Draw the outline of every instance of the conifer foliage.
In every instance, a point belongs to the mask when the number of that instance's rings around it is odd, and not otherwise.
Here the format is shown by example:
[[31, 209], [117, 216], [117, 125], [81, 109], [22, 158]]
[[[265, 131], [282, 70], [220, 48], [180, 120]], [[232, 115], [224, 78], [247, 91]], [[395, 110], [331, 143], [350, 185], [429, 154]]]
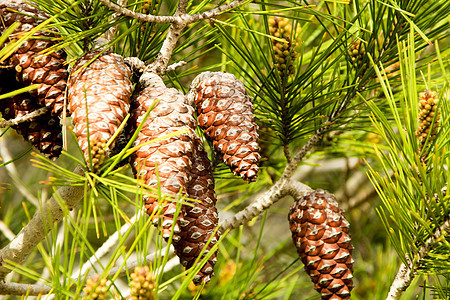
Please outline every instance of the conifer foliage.
[[[25, 297], [49, 294], [56, 299], [305, 299], [318, 292], [323, 300], [371, 299], [389, 293], [387, 300], [397, 300], [410, 285], [423, 286], [423, 296], [430, 290], [442, 299], [448, 298], [450, 203], [447, 195], [450, 133], [445, 125], [450, 109], [446, 97], [448, 51], [441, 48], [441, 39], [448, 38], [450, 2], [444, 0], [336, 1], [277, 0], [268, 1], [222, 0], [0, 0], [0, 128], [11, 127], [44, 155], [33, 154], [32, 163], [45, 178], [37, 182], [33, 172], [24, 181], [17, 175], [29, 149], [19, 154], [3, 141], [12, 136], [0, 132], [0, 168], [10, 165], [0, 177], [14, 183], [5, 188], [0, 181], [0, 293]], [[383, 248], [381, 257], [390, 257], [388, 264], [393, 282], [374, 291], [367, 288], [386, 275], [372, 254]], [[279, 224], [272, 221], [274, 206], [289, 217]], [[436, 276], [424, 283], [412, 279], [419, 273]], [[370, 243], [376, 238], [383, 246], [375, 249]], [[399, 253], [400, 270], [394, 262], [394, 252]], [[373, 227], [378, 234], [362, 239]], [[325, 171], [315, 172], [317, 164], [323, 164]], [[369, 144], [367, 131], [376, 136]], [[326, 185], [333, 193], [317, 188]], [[417, 90], [425, 91], [419, 94], [417, 121]], [[354, 259], [363, 257], [364, 261], [354, 264]], [[284, 244], [292, 237], [294, 244]]]

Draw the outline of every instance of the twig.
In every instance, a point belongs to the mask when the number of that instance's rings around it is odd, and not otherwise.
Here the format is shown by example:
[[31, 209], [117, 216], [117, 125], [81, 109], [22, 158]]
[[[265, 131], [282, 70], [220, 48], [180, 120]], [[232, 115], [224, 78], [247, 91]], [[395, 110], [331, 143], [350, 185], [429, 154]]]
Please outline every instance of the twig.
[[6, 238], [8, 238], [10, 241], [14, 239], [15, 235], [9, 228], [1, 219], [0, 221], [0, 232], [2, 232]]
[[36, 296], [50, 293], [52, 289], [52, 288], [49, 287], [45, 285], [39, 284], [26, 284], [14, 283], [10, 282], [6, 283], [0, 281], [0, 295], [21, 295]]
[[[46, 236], [49, 231], [53, 228], [55, 223], [61, 221], [64, 216], [63, 211], [58, 202], [53, 196], [45, 203], [43, 203], [39, 210], [36, 212], [31, 220], [7, 246], [0, 250], [0, 280], [2, 280], [7, 274], [11, 272], [10, 266], [5, 262], [8, 260], [12, 262], [20, 264]], [[59, 188], [57, 192], [63, 200], [69, 210], [74, 208], [82, 198], [84, 194], [84, 186], [65, 186], [60, 188]], [[79, 175], [83, 174], [84, 170], [81, 166], [77, 166], [74, 172]]]
[[221, 223], [221, 231], [223, 232], [228, 229], [234, 229], [241, 225], [245, 224], [260, 214], [283, 197], [289, 194], [290, 195], [296, 198], [300, 196], [297, 195], [303, 194], [311, 189], [309, 187], [299, 182], [292, 181], [288, 179], [280, 179], [260, 198], [255, 201], [249, 205], [243, 210], [237, 213], [232, 217], [226, 220]]
[[149, 72], [161, 75], [165, 73], [171, 57], [180, 36], [184, 28], [189, 24], [214, 17], [225, 11], [232, 9], [250, 0], [237, 0], [227, 4], [218, 7], [209, 11], [193, 15], [186, 14], [186, 8], [189, 1], [185, 0], [180, 0], [174, 16], [157, 16], [146, 14], [137, 13], [127, 9], [124, 7], [113, 3], [109, 0], [100, 0], [103, 4], [117, 13], [125, 15], [141, 21], [160, 23], [171, 23], [169, 30], [158, 55], [154, 62], [145, 68], [144, 72]]
[[42, 115], [46, 114], [48, 110], [45, 106], [23, 116], [19, 117], [9, 120], [0, 122], [0, 128], [4, 128], [10, 126], [14, 126], [24, 122], [32, 120], [32, 119]]
[[184, 28], [191, 22], [183, 21], [184, 16], [190, 16], [186, 14], [186, 8], [188, 4], [188, 0], [180, 0], [174, 15], [175, 18], [180, 18], [180, 21], [171, 24], [166, 37], [155, 61], [146, 68], [143, 72], [150, 72], [155, 73], [161, 75], [166, 72], [166, 70], [173, 52]]
[[[224, 12], [232, 9], [247, 2], [249, 2], [252, 0], [237, 0], [232, 2], [228, 4], [223, 5], [209, 11], [197, 14], [192, 15], [188, 15], [184, 13], [179, 16], [156, 16], [148, 14], [137, 13], [126, 8], [113, 3], [109, 0], [98, 0], [103, 4], [112, 10], [120, 14], [142, 21], [146, 22], [161, 23], [186, 23], [185, 25], [195, 22], [203, 20], [212, 18], [219, 15]], [[185, 0], [182, 0], [179, 6], [184, 6]]]
[[183, 30], [187, 23], [182, 23], [178, 24], [171, 24], [169, 30], [158, 55], [154, 62], [145, 68], [144, 72], [149, 72], [161, 75], [165, 72], [168, 65], [173, 52], [175, 48], [179, 38]]
[[287, 160], [287, 163], [291, 163], [292, 161], [292, 157], [291, 153], [289, 149], [289, 145], [287, 144], [286, 143], [283, 147], [284, 153]]
[[429, 238], [421, 247], [415, 257], [412, 261], [407, 257], [408, 265], [402, 263], [396, 276], [392, 284], [391, 285], [389, 293], [386, 300], [395, 300], [400, 298], [403, 293], [410, 285], [415, 275], [417, 269], [421, 262], [430, 250], [431, 246], [438, 240], [441, 238], [443, 232], [450, 231], [450, 220], [446, 220], [436, 231], [434, 235]]
[[317, 142], [321, 139], [324, 134], [331, 126], [331, 122], [329, 121], [322, 125], [324, 126], [315, 131], [315, 133], [308, 141], [295, 155], [291, 160], [286, 166], [282, 176], [281, 179], [286, 179], [291, 178], [298, 165], [298, 164], [305, 156], [312, 147], [317, 144]]
[[176, 63], [174, 63], [170, 65], [166, 68], [166, 72], [173, 71], [178, 68], [183, 66], [187, 64], [185, 61], [180, 61]]
[[[113, 40], [117, 30], [118, 26], [118, 24], [114, 25], [116, 26], [111, 26], [108, 30], [105, 35], [107, 40], [110, 41], [112, 41]], [[118, 3], [119, 6], [124, 7], [127, 5], [128, 0], [119, 0]], [[113, 20], [120, 16], [120, 14], [116, 12], [110, 18], [111, 21], [115, 21]]]

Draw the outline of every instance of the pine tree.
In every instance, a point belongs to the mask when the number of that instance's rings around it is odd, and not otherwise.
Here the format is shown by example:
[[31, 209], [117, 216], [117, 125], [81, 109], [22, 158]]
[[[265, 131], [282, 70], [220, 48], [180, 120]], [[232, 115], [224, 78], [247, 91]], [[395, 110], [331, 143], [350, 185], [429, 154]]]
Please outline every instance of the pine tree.
[[7, 299], [51, 296], [57, 299], [324, 299], [449, 299], [450, 203], [447, 194], [449, 176], [447, 119], [449, 114], [448, 50], [450, 2], [444, 0], [346, 1], [144, 0], [0, 0], [0, 129], [0, 294]]

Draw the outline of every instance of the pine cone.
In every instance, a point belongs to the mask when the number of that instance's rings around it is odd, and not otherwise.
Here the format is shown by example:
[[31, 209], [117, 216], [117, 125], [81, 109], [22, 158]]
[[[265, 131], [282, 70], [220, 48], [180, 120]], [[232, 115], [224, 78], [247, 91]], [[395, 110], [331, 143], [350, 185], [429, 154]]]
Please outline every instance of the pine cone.
[[419, 108], [420, 110], [418, 118], [419, 120], [419, 124], [418, 128], [415, 133], [420, 143], [419, 152], [421, 152], [425, 145], [425, 143], [431, 144], [435, 138], [439, 128], [440, 113], [437, 108], [439, 101], [436, 92], [426, 90], [422, 93], [419, 93]]
[[204, 72], [197, 76], [192, 83], [188, 96], [191, 103], [195, 103], [198, 115], [199, 126], [205, 131], [206, 136], [212, 140], [215, 151], [222, 157], [224, 161], [230, 168], [234, 174], [239, 175], [248, 182], [255, 181], [259, 170], [258, 163], [260, 158], [259, 147], [257, 143], [258, 137], [257, 131], [258, 127], [254, 121], [253, 108], [251, 99], [248, 95], [242, 82], [237, 79], [234, 75], [228, 73], [216, 72]]
[[295, 202], [291, 207], [288, 217], [292, 234], [293, 240], [301, 259], [305, 266], [306, 271], [314, 283], [317, 290], [321, 295], [322, 299], [339, 300], [350, 298], [350, 293], [353, 287], [353, 260], [351, 256], [353, 248], [349, 234], [349, 225], [336, 201], [335, 196], [323, 190], [318, 189], [307, 194]]
[[[215, 205], [217, 200], [214, 189], [215, 185], [211, 165], [200, 139], [196, 138], [194, 144], [195, 144], [194, 161], [190, 173], [192, 178], [188, 186], [187, 197], [200, 201], [192, 203], [194, 206], [184, 205], [185, 215], [184, 220], [181, 224], [181, 238], [179, 242], [175, 244], [175, 250], [180, 259], [181, 264], [187, 269], [191, 268], [198, 257], [201, 259], [207, 254], [220, 238], [220, 233], [217, 229], [218, 223], [218, 214]], [[193, 282], [197, 285], [204, 283], [208, 283], [214, 274], [214, 269], [217, 259], [217, 253], [214, 253], [194, 278]], [[206, 248], [204, 246], [210, 241]]]
[[134, 271], [130, 276], [132, 280], [130, 284], [131, 291], [130, 292], [131, 300], [154, 300], [154, 295], [155, 281], [156, 279], [154, 274], [150, 271], [148, 266], [141, 267], [137, 266]]
[[[59, 50], [47, 55], [42, 55], [39, 53], [57, 44], [59, 37], [59, 33], [55, 28], [50, 30], [36, 32], [33, 37], [25, 41], [10, 57], [8, 63], [15, 67], [17, 80], [25, 85], [40, 84], [39, 88], [30, 92], [38, 100], [41, 105], [45, 105], [54, 115], [58, 116], [62, 113], [64, 106], [64, 96], [68, 72], [64, 65], [66, 54], [63, 50]], [[0, 2], [0, 13], [2, 17], [2, 22], [0, 22], [0, 29], [3, 31], [8, 27], [15, 22], [19, 22], [20, 26], [15, 31], [9, 40], [18, 39], [27, 32], [29, 32], [49, 17], [46, 13], [39, 10], [35, 7], [21, 0], [8, 0]]]
[[[160, 187], [161, 193], [175, 196], [179, 194], [186, 195], [187, 185], [190, 180], [190, 171], [192, 164], [194, 147], [193, 142], [196, 135], [194, 130], [196, 126], [193, 108], [187, 104], [185, 96], [174, 88], [166, 88], [161, 78], [152, 74], [152, 84], [140, 92], [138, 96], [133, 99], [131, 113], [130, 123], [133, 127], [128, 131], [133, 132], [141, 123], [146, 112], [154, 105], [135, 142], [135, 146], [154, 141], [139, 148], [131, 157], [131, 163], [134, 174], [150, 187], [158, 188], [158, 180]], [[183, 211], [179, 212], [175, 226], [173, 224], [177, 204], [169, 199], [162, 207], [162, 227], [163, 237], [168, 240], [173, 225], [175, 234], [180, 232], [179, 224], [183, 219]], [[157, 211], [160, 204], [157, 198], [149, 196], [145, 200], [145, 205], [148, 215], [152, 215]], [[167, 135], [179, 131], [186, 131], [168, 138]], [[173, 242], [179, 241], [179, 236], [173, 235]], [[159, 218], [154, 219], [156, 225]]]
[[286, 74], [287, 76], [291, 75], [295, 73], [295, 69], [294, 62], [298, 56], [298, 54], [296, 50], [297, 44], [296, 40], [292, 40], [292, 27], [288, 18], [273, 16], [275, 17], [270, 17], [268, 21], [269, 25], [269, 31], [272, 36], [284, 39], [287, 42], [280, 42], [276, 40], [272, 40], [276, 63], [279, 74], [283, 78]]
[[[106, 52], [102, 54], [98, 51], [93, 51], [78, 60], [75, 65], [69, 82], [68, 95], [69, 108], [72, 115], [72, 120], [79, 144], [84, 154], [86, 161], [90, 162], [89, 156], [88, 131], [90, 143], [92, 162], [91, 170], [96, 171], [106, 157], [108, 149], [105, 149], [106, 144], [116, 132], [129, 111], [131, 94], [133, 89], [133, 85], [129, 78], [131, 74], [129, 67], [125, 64], [121, 56], [113, 53]], [[88, 64], [91, 60], [95, 60], [92, 63]], [[113, 143], [111, 148], [115, 147]]]
[[[52, 116], [49, 111], [43, 115], [38, 116], [27, 121], [11, 126], [14, 129], [43, 154], [50, 158], [58, 158], [62, 149], [62, 128], [57, 117]], [[34, 97], [27, 93], [23, 93], [10, 98], [0, 100], [0, 113], [5, 120], [9, 120], [22, 117], [42, 107], [38, 104]], [[3, 69], [0, 73], [0, 80], [1, 84], [0, 89], [1, 93], [7, 93], [23, 87], [14, 80], [14, 71]]]

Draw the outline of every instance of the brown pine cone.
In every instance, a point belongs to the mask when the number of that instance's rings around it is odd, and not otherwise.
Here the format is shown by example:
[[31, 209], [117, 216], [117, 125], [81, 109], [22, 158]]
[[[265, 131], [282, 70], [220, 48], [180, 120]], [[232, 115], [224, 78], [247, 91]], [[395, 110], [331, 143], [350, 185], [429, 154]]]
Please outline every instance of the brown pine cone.
[[335, 196], [326, 191], [319, 189], [307, 194], [303, 197], [299, 199], [291, 206], [288, 217], [293, 240], [301, 259], [305, 266], [305, 270], [311, 278], [317, 290], [321, 295], [322, 299], [333, 300], [341, 300], [350, 298], [350, 293], [353, 287], [353, 260], [351, 255], [353, 247], [349, 233], [349, 225], [336, 201]]
[[[193, 206], [184, 205], [185, 215], [184, 220], [181, 224], [181, 238], [179, 242], [175, 244], [175, 250], [180, 259], [181, 264], [187, 269], [191, 268], [198, 257], [203, 258], [217, 242], [220, 238], [220, 233], [217, 229], [218, 223], [218, 213], [215, 205], [217, 200], [214, 189], [215, 183], [210, 162], [204, 149], [200, 138], [195, 138], [194, 160], [190, 173], [192, 178], [188, 186], [187, 197], [200, 201], [193, 203]], [[208, 283], [214, 274], [214, 269], [217, 259], [217, 253], [214, 253], [194, 278], [193, 282], [197, 285], [204, 283]], [[204, 248], [208, 241], [210, 242], [204, 250]]]
[[[166, 88], [161, 78], [151, 73], [152, 83], [135, 97], [132, 103], [130, 123], [133, 127], [128, 131], [133, 132], [141, 123], [146, 112], [154, 105], [135, 142], [135, 146], [154, 141], [139, 148], [131, 157], [131, 165], [134, 173], [138, 178], [142, 178], [145, 184], [156, 189], [160, 186], [161, 193], [175, 196], [179, 194], [185, 195], [191, 176], [189, 172], [192, 166], [194, 146], [193, 141], [196, 135], [194, 130], [196, 126], [193, 108], [187, 104], [185, 96], [174, 88]], [[175, 233], [180, 233], [179, 225], [183, 218], [184, 212], [180, 211], [174, 226], [173, 222], [176, 211], [176, 203], [169, 199], [162, 206], [162, 227], [163, 237], [168, 240], [173, 225]], [[161, 204], [156, 197], [148, 196], [145, 200], [145, 207], [149, 216], [155, 215]], [[172, 137], [166, 136], [177, 131], [185, 131]], [[173, 235], [173, 242], [179, 241], [179, 235]], [[156, 225], [159, 219], [157, 216], [153, 216]]]
[[[27, 121], [11, 126], [14, 129], [43, 154], [50, 158], [58, 158], [62, 149], [62, 128], [58, 117], [52, 116], [50, 112], [44, 114], [33, 118]], [[41, 107], [33, 96], [28, 93], [23, 93], [10, 98], [0, 100], [0, 113], [5, 120], [9, 120], [22, 117], [37, 110]], [[18, 89], [22, 87], [14, 78], [14, 71], [3, 69], [0, 73], [0, 93], [7, 93]]]
[[[58, 116], [62, 113], [64, 106], [64, 96], [68, 74], [66, 66], [64, 65], [66, 54], [63, 50], [59, 50], [47, 55], [40, 55], [41, 52], [55, 45], [60, 37], [56, 28], [51, 30], [39, 31], [34, 34], [33, 37], [25, 41], [11, 56], [7, 62], [15, 68], [17, 80], [25, 85], [40, 84], [39, 88], [29, 92], [38, 100], [40, 104], [45, 106], [50, 110], [52, 114]], [[2, 18], [0, 25], [2, 32], [15, 22], [19, 22], [20, 26], [15, 30], [13, 35], [10, 36], [10, 40], [18, 39], [27, 32], [28, 32], [50, 17], [45, 13], [30, 4], [33, 2], [26, 3], [21, 0], [7, 0], [0, 3], [0, 14]]]
[[232, 74], [220, 72], [204, 72], [197, 76], [192, 83], [188, 96], [191, 103], [195, 103], [198, 115], [199, 126], [205, 131], [205, 135], [213, 141], [214, 150], [222, 157], [225, 163], [229, 166], [233, 173], [240, 176], [249, 182], [256, 180], [258, 169], [259, 171], [258, 163], [260, 158], [257, 131], [258, 127], [254, 121], [253, 107], [251, 99], [248, 95], [242, 82], [240, 81]]
[[93, 51], [79, 59], [74, 66], [68, 86], [68, 101], [75, 133], [86, 160], [89, 164], [88, 130], [90, 143], [92, 163], [91, 169], [96, 171], [106, 157], [108, 149], [105, 149], [106, 144], [116, 132], [129, 111], [131, 94], [133, 89], [133, 85], [129, 78], [131, 75], [131, 70], [124, 62], [121, 56], [110, 52], [100, 53], [100, 51]]

